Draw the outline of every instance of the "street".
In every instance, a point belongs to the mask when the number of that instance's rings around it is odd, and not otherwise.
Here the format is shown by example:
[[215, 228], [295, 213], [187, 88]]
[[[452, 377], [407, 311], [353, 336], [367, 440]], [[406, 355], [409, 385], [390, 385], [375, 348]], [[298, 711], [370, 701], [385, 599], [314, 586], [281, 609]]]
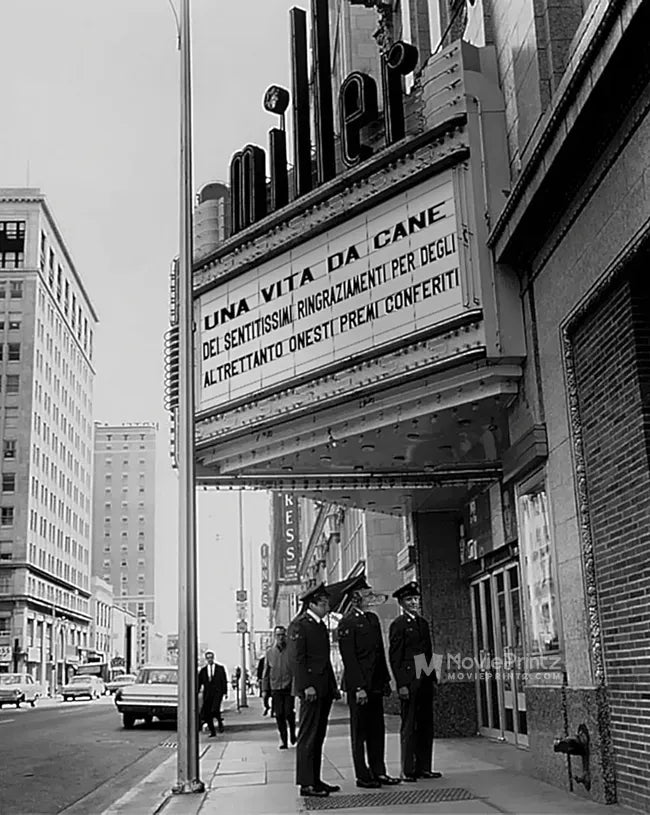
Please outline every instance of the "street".
[[139, 724], [133, 730], [125, 731], [110, 696], [92, 702], [82, 701], [69, 702], [42, 700], [34, 709], [23, 706], [19, 709], [4, 707], [0, 711], [0, 814], [5, 815], [38, 815], [65, 811], [71, 814], [100, 812], [171, 754], [173, 750], [162, 743], [175, 744], [176, 732], [174, 726], [155, 722], [149, 729]]

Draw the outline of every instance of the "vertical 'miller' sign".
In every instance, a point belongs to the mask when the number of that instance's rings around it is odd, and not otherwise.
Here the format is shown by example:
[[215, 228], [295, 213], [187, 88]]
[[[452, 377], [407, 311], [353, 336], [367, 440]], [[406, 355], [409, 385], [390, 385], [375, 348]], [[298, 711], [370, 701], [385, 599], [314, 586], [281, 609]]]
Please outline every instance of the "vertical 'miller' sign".
[[[312, 0], [313, 95], [314, 99], [315, 146], [318, 184], [323, 184], [337, 176], [329, 21], [329, 0]], [[290, 10], [292, 70], [293, 168], [293, 201], [313, 190], [310, 92], [307, 38], [307, 13], [295, 7]], [[355, 167], [373, 155], [376, 136], [369, 144], [363, 130], [379, 118], [377, 83], [371, 75], [355, 71], [345, 79], [339, 91], [338, 108], [342, 163], [348, 167]], [[231, 235], [243, 230], [267, 216], [266, 155], [261, 148], [250, 144], [233, 156], [230, 168], [231, 196]], [[393, 44], [381, 60], [385, 144], [390, 145], [404, 138], [406, 134], [402, 79], [417, 66], [418, 52], [414, 46], [400, 41]], [[264, 109], [282, 116], [281, 127], [272, 129], [269, 134], [270, 170], [270, 209], [275, 212], [289, 202], [286, 136], [284, 128], [284, 113], [289, 103], [289, 92], [274, 84], [266, 91]], [[372, 6], [371, 0], [363, 0], [364, 4]]]

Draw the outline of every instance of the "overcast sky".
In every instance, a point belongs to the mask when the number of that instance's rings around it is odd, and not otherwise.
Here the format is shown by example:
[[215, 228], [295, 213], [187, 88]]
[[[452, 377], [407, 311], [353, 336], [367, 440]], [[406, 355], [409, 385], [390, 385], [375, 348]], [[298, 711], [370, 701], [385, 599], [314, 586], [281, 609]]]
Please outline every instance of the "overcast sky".
[[[176, 629], [176, 479], [169, 465], [169, 426], [163, 406], [162, 338], [168, 323], [168, 267], [178, 248], [178, 57], [175, 22], [168, 0], [23, 0], [3, 4], [0, 74], [3, 78], [2, 122], [0, 126], [0, 187], [40, 187], [48, 201], [100, 318], [96, 343], [95, 419], [99, 421], [160, 421], [158, 484], [157, 574], [160, 626], [165, 633]], [[288, 0], [193, 0], [195, 189], [213, 179], [225, 179], [231, 154], [249, 141], [266, 147], [268, 130], [276, 121], [262, 109], [263, 92], [271, 83], [289, 84], [289, 8], [296, 3]], [[201, 502], [215, 501], [200, 531], [201, 638], [233, 658], [232, 636], [215, 634], [235, 625], [234, 592], [238, 579], [237, 501], [233, 496], [202, 493]], [[247, 496], [246, 542], [252, 544], [257, 565], [260, 542], [269, 538], [265, 496]], [[215, 533], [220, 532], [220, 550], [215, 543]]]

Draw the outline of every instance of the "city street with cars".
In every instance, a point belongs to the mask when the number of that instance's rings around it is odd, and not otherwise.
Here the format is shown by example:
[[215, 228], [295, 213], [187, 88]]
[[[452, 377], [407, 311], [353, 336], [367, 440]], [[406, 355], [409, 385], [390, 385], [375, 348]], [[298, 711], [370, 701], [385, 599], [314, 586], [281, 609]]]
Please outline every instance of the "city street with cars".
[[95, 700], [62, 701], [61, 696], [54, 699], [39, 699], [36, 708], [27, 705], [4, 707], [0, 711], [0, 814], [5, 815], [46, 815], [50, 813], [90, 813], [101, 812], [174, 752], [169, 745], [175, 746], [176, 736], [174, 725], [155, 723], [146, 728], [140, 724], [131, 730], [125, 730], [111, 696], [107, 695]]

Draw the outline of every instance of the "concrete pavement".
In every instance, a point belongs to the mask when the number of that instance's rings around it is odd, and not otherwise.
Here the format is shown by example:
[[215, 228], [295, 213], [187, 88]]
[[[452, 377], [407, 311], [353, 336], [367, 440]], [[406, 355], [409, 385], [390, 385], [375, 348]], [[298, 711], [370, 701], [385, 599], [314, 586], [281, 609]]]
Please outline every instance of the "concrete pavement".
[[[479, 815], [483, 813], [512, 813], [518, 815], [618, 815], [631, 812], [618, 806], [604, 807], [536, 780], [528, 774], [529, 753], [483, 739], [444, 739], [435, 744], [435, 767], [444, 773], [441, 779], [411, 783], [378, 790], [360, 790], [355, 786], [347, 724], [342, 723], [343, 706], [336, 705], [325, 745], [323, 777], [326, 782], [340, 784], [342, 791], [323, 799], [302, 799], [294, 782], [295, 750], [278, 751], [277, 732], [267, 725], [259, 726], [259, 708], [242, 714], [236, 730], [232, 727], [216, 740], [201, 738], [201, 776], [206, 786], [205, 794], [174, 796], [168, 792], [176, 778], [176, 756], [171, 756], [139, 785], [105, 811], [104, 815], [219, 815], [287, 815], [321, 809], [335, 809], [338, 815], [419, 814]], [[395, 717], [387, 717], [387, 761], [389, 773], [398, 775], [399, 757], [398, 723]], [[227, 717], [233, 723], [237, 714]]]

